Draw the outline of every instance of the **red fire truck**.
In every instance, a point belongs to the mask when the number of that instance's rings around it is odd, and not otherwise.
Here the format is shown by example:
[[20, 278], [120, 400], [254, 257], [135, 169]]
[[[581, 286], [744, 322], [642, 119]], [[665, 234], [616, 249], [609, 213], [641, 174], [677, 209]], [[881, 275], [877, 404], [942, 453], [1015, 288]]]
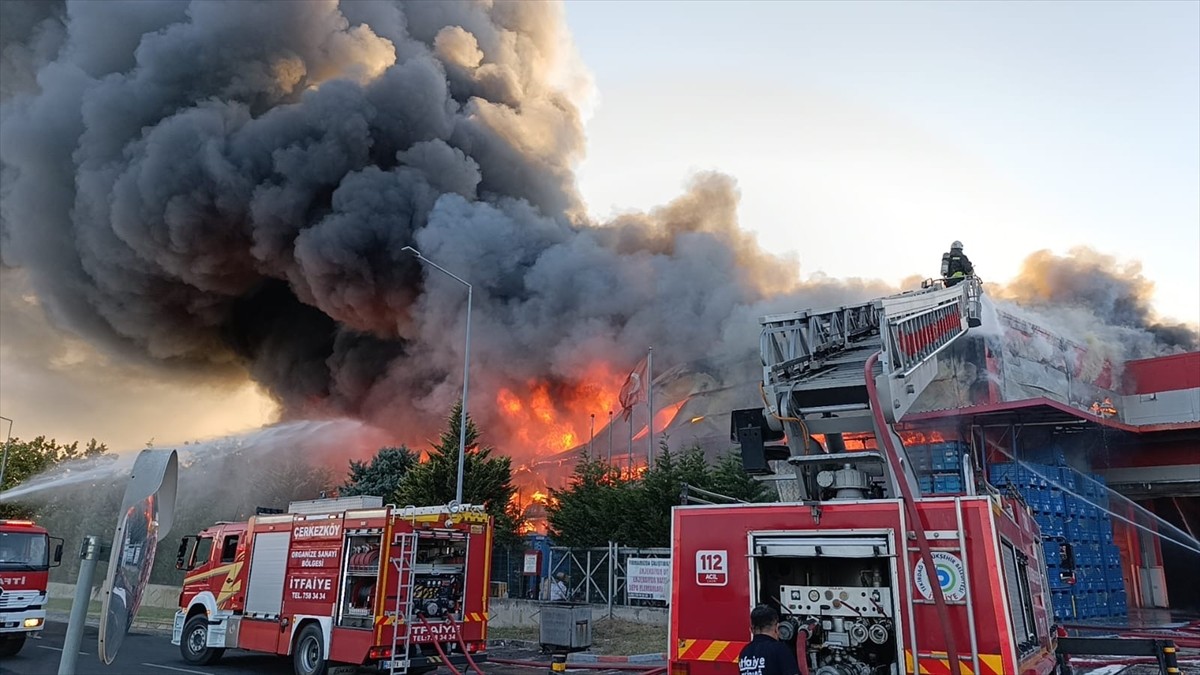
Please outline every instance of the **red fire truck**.
[[442, 665], [473, 667], [485, 658], [492, 520], [479, 506], [463, 505], [424, 507], [384, 506], [378, 497], [349, 497], [292, 503], [287, 513], [258, 515], [246, 522], [217, 524], [182, 541], [176, 566], [186, 572], [172, 638], [186, 661], [200, 665], [212, 663], [230, 648], [292, 656], [296, 675], [323, 675], [332, 664], [366, 665], [390, 673], [424, 673]]
[[[749, 640], [748, 612], [758, 604], [773, 606], [782, 617], [780, 636], [794, 649], [803, 672], [812, 675], [1000, 674], [1045, 675], [1056, 668], [1048, 585], [1039, 528], [1026, 508], [998, 494], [921, 497], [919, 477], [893, 428], [936, 374], [938, 354], [979, 322], [979, 284], [973, 280], [948, 289], [935, 284], [925, 289], [826, 312], [803, 311], [762, 318], [763, 408], [734, 411], [730, 433], [741, 448], [745, 469], [776, 487], [778, 504], [705, 504], [678, 507], [673, 514], [673, 567], [669, 654], [672, 675], [736, 674], [739, 651]], [[847, 451], [847, 435], [870, 440], [863, 450]]]
[[[937, 581], [933, 581], [907, 533], [914, 523], [897, 500], [679, 507], [673, 520], [676, 562], [672, 584], [672, 672], [699, 675], [737, 672], [733, 663], [748, 640], [748, 610], [758, 604], [772, 605], [782, 612], [781, 637], [789, 642], [814, 675], [865, 675], [913, 673], [913, 653], [919, 654], [920, 673], [950, 673], [947, 637], [955, 638], [963, 674], [1050, 673], [1056, 665], [1050, 642], [1049, 594], [1036, 527], [1025, 510], [989, 497], [922, 499], [919, 508], [921, 524], [929, 540]], [[931, 589], [941, 583], [950, 621], [941, 619]]]
[[[62, 540], [49, 537], [45, 529], [28, 520], [0, 520], [0, 657], [12, 656], [20, 651], [28, 635], [42, 630], [44, 626], [49, 568], [60, 563], [62, 555]], [[58, 542], [51, 558], [50, 545], [52, 539]]]

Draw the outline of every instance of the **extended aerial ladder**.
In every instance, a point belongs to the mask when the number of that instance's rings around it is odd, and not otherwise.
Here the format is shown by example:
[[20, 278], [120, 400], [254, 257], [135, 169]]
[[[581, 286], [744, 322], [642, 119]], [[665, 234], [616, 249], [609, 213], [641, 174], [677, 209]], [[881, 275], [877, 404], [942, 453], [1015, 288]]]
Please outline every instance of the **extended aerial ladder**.
[[[901, 452], [899, 469], [891, 469], [882, 454], [885, 436], [900, 446], [891, 425], [901, 419], [937, 374], [937, 355], [971, 327], [980, 325], [981, 283], [975, 277], [951, 287], [929, 282], [921, 289], [825, 311], [806, 310], [763, 317], [761, 340], [763, 408], [734, 411], [731, 439], [741, 445], [747, 471], [775, 482], [783, 500], [805, 500], [815, 492], [814, 480], [820, 472], [847, 462], [860, 463], [874, 457], [875, 470], [887, 474], [891, 496], [899, 496], [895, 481], [905, 480], [914, 494], [918, 492], [916, 476], [907, 458]], [[879, 438], [878, 449], [846, 454], [842, 434], [870, 433]], [[884, 425], [874, 418], [870, 392], [877, 389]], [[792, 466], [792, 476], [780, 475], [782, 461]], [[820, 434], [825, 440], [823, 447], [812, 438]], [[869, 375], [865, 367], [877, 353]], [[783, 445], [767, 443], [787, 440]]]

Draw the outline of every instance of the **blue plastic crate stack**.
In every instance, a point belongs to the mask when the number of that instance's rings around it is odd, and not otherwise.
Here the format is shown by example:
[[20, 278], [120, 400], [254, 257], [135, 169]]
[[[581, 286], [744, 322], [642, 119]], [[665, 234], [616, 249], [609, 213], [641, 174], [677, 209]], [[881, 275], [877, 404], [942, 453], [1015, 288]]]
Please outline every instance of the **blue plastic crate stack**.
[[[1108, 494], [1103, 477], [1096, 474], [1083, 474], [1066, 465], [1061, 451], [1038, 457], [1052, 463], [1034, 464], [997, 463], [989, 466], [989, 482], [1002, 489], [1011, 486], [1028, 504], [1041, 529], [1055, 616], [1057, 620], [1082, 620], [1123, 616], [1128, 611], [1119, 550], [1114, 544], [1111, 516], [1099, 507], [1108, 507]], [[1065, 542], [1071, 544], [1075, 565], [1074, 584], [1062, 579], [1062, 546]]]
[[958, 441], [950, 441], [906, 447], [906, 451], [915, 466], [922, 494], [927, 495], [962, 494], [965, 490], [962, 475], [962, 464], [965, 444]]

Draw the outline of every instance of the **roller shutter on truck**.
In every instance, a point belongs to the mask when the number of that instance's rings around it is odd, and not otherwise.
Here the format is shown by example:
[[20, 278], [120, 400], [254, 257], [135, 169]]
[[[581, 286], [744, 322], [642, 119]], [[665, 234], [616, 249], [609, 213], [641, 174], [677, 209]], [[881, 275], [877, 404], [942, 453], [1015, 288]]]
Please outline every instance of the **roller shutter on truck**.
[[259, 533], [255, 535], [246, 597], [245, 610], [246, 615], [262, 615], [277, 616], [281, 610], [291, 531]]

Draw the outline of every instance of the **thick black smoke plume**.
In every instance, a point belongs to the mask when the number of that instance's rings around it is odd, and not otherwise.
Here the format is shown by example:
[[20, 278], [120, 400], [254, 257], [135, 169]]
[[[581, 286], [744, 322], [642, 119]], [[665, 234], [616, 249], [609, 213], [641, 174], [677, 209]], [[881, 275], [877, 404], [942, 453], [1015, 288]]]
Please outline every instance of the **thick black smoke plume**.
[[1124, 358], [1155, 356], [1166, 351], [1194, 350], [1200, 347], [1200, 337], [1195, 326], [1164, 321], [1157, 317], [1152, 307], [1155, 284], [1144, 276], [1139, 262], [1122, 263], [1115, 258], [1086, 247], [1076, 247], [1066, 256], [1059, 256], [1045, 250], [1035, 252], [1027, 257], [1018, 276], [1003, 288], [992, 290], [1028, 308], [1062, 312], [1065, 308], [1082, 311], [1090, 315], [1082, 321], [1088, 326], [1123, 329], [1120, 339], [1127, 348]]
[[[4, 265], [23, 269], [47, 313], [61, 326], [129, 359], [218, 378], [251, 377], [267, 386], [289, 416], [349, 413], [395, 429], [435, 430], [459, 391], [465, 289], [401, 251], [410, 245], [474, 285], [473, 348], [478, 402], [491, 402], [498, 390], [537, 378], [573, 382], [599, 359], [627, 368], [652, 344], [663, 367], [725, 350], [753, 352], [756, 304], [795, 285], [795, 264], [766, 255], [736, 225], [736, 188], [726, 176], [700, 175], [685, 195], [663, 208], [600, 225], [586, 221], [572, 171], [585, 148], [579, 109], [588, 80], [576, 66], [560, 5], [540, 2], [241, 2], [120, 0], [111, 2], [3, 2], [0, 229]], [[726, 325], [732, 316], [749, 318], [743, 331]], [[487, 404], [472, 411], [487, 422]]]
[[[255, 379], [280, 401], [286, 417], [347, 414], [371, 421], [409, 441], [435, 433], [459, 393], [466, 297], [462, 286], [402, 252], [409, 245], [474, 285], [472, 414], [488, 429], [500, 389], [522, 390], [535, 380], [569, 388], [596, 376], [595, 363], [608, 363], [619, 378], [653, 345], [658, 369], [721, 357], [753, 363], [760, 313], [862, 300], [890, 291], [878, 284], [823, 281], [798, 287], [796, 262], [764, 254], [736, 222], [737, 190], [731, 178], [699, 175], [684, 195], [662, 208], [600, 224], [587, 220], [572, 173], [585, 148], [580, 112], [589, 85], [568, 37], [561, 5], [527, 0], [479, 2], [125, 0], [60, 2], [6, 0], [0, 3], [0, 252], [7, 280], [19, 273], [54, 323], [123, 359], [213, 380]], [[1195, 345], [1195, 336], [1152, 323], [1141, 275], [1105, 274], [1104, 265], [1049, 260], [1054, 279], [1044, 286], [1018, 281], [1013, 294], [1034, 302], [1082, 301], [1103, 317], [1150, 330], [1162, 340]]]

